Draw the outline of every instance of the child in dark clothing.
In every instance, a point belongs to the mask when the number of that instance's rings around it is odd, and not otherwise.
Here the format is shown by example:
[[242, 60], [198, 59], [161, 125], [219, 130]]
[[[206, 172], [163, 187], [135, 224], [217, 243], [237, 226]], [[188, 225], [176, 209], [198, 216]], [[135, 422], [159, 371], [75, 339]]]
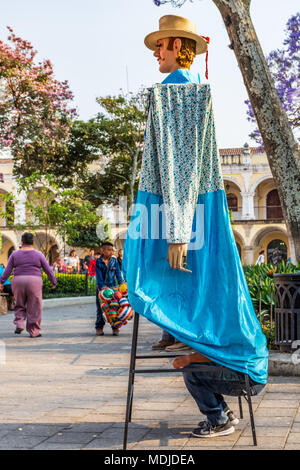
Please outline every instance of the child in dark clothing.
[[[121, 284], [124, 282], [124, 278], [120, 269], [119, 264], [117, 258], [113, 254], [113, 244], [109, 242], [105, 242], [101, 247], [102, 255], [97, 259], [95, 268], [96, 272], [96, 278], [97, 284], [96, 295], [97, 317], [95, 325], [96, 331], [96, 336], [101, 336], [104, 334], [103, 329], [105, 322], [103, 317], [99, 299], [99, 291], [105, 287], [114, 288], [117, 284]], [[118, 336], [119, 334], [119, 328], [112, 328], [113, 335]]]

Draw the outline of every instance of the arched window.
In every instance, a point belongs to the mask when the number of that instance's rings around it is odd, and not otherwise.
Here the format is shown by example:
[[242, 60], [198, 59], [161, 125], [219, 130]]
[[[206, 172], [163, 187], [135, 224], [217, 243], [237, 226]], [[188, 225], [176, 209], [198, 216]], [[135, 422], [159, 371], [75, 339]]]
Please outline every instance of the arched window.
[[278, 239], [274, 239], [268, 244], [267, 249], [267, 262], [270, 263], [277, 264], [282, 260], [286, 261], [287, 259], [287, 247], [285, 243], [282, 240]]
[[7, 259], [9, 259], [10, 256], [15, 250], [14, 246], [11, 246], [8, 251], [7, 255]]
[[283, 215], [281, 207], [277, 189], [272, 189], [267, 195], [266, 201], [267, 211], [267, 219], [282, 219]]
[[236, 243], [237, 247], [240, 259], [241, 259], [241, 247], [239, 243], [237, 241]]
[[234, 211], [238, 211], [238, 200], [236, 196], [232, 193], [230, 193], [226, 195], [227, 199], [228, 207], [228, 209]]

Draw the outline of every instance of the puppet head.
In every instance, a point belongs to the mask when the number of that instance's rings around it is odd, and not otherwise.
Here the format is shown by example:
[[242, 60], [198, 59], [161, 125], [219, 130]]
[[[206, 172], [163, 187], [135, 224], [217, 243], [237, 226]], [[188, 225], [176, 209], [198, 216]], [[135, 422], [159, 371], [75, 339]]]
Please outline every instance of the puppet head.
[[159, 19], [159, 30], [147, 35], [144, 41], [146, 46], [150, 49], [155, 51], [154, 54], [158, 61], [160, 66], [159, 70], [163, 73], [170, 73], [179, 68], [190, 68], [195, 55], [203, 53], [207, 51], [207, 38], [201, 36], [196, 33], [196, 24], [185, 18], [173, 15], [166, 15]]

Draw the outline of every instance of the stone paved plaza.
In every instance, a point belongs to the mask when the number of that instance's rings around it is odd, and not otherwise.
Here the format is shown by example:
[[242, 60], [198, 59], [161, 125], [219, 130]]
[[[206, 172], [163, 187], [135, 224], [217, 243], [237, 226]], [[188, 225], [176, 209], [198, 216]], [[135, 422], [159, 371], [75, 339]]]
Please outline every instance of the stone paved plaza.
[[[0, 440], [0, 449], [121, 449], [122, 445], [131, 340], [132, 322], [121, 329], [120, 337], [112, 337], [110, 328], [106, 325], [104, 337], [95, 337], [94, 332], [95, 309], [93, 305], [67, 306], [45, 309], [43, 313], [42, 338], [31, 339], [24, 331], [21, 336], [14, 335], [13, 313], [0, 317], [0, 337], [6, 346], [6, 363], [1, 365]], [[267, 386], [259, 396], [253, 398], [258, 443], [258, 447], [253, 447], [247, 405], [244, 401], [244, 418], [236, 427], [236, 432], [228, 436], [211, 439], [199, 439], [191, 437], [190, 431], [202, 417], [192, 399], [188, 394], [180, 374], [168, 375], [152, 374], [136, 377], [133, 414], [129, 430], [128, 449], [169, 450], [228, 449], [300, 449], [300, 378], [290, 377], [271, 377]], [[142, 318], [140, 325], [140, 351], [147, 353], [151, 351], [151, 344], [159, 338], [160, 330]], [[169, 359], [138, 361], [144, 367], [169, 367]], [[228, 398], [228, 402], [234, 411], [238, 412], [237, 398]]]

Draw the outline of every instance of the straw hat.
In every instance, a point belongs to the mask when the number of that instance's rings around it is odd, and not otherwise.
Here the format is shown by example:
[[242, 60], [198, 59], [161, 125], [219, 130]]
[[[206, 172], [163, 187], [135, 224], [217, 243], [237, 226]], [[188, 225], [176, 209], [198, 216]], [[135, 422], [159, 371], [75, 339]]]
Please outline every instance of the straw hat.
[[195, 40], [196, 44], [196, 54], [201, 54], [207, 51], [207, 39], [201, 36], [196, 33], [196, 24], [193, 22], [185, 18], [173, 15], [166, 15], [161, 17], [159, 21], [159, 30], [151, 33], [146, 36], [144, 40], [145, 45], [152, 50], [156, 50], [157, 40], [162, 39], [169, 37], [182, 37], [191, 39]]

